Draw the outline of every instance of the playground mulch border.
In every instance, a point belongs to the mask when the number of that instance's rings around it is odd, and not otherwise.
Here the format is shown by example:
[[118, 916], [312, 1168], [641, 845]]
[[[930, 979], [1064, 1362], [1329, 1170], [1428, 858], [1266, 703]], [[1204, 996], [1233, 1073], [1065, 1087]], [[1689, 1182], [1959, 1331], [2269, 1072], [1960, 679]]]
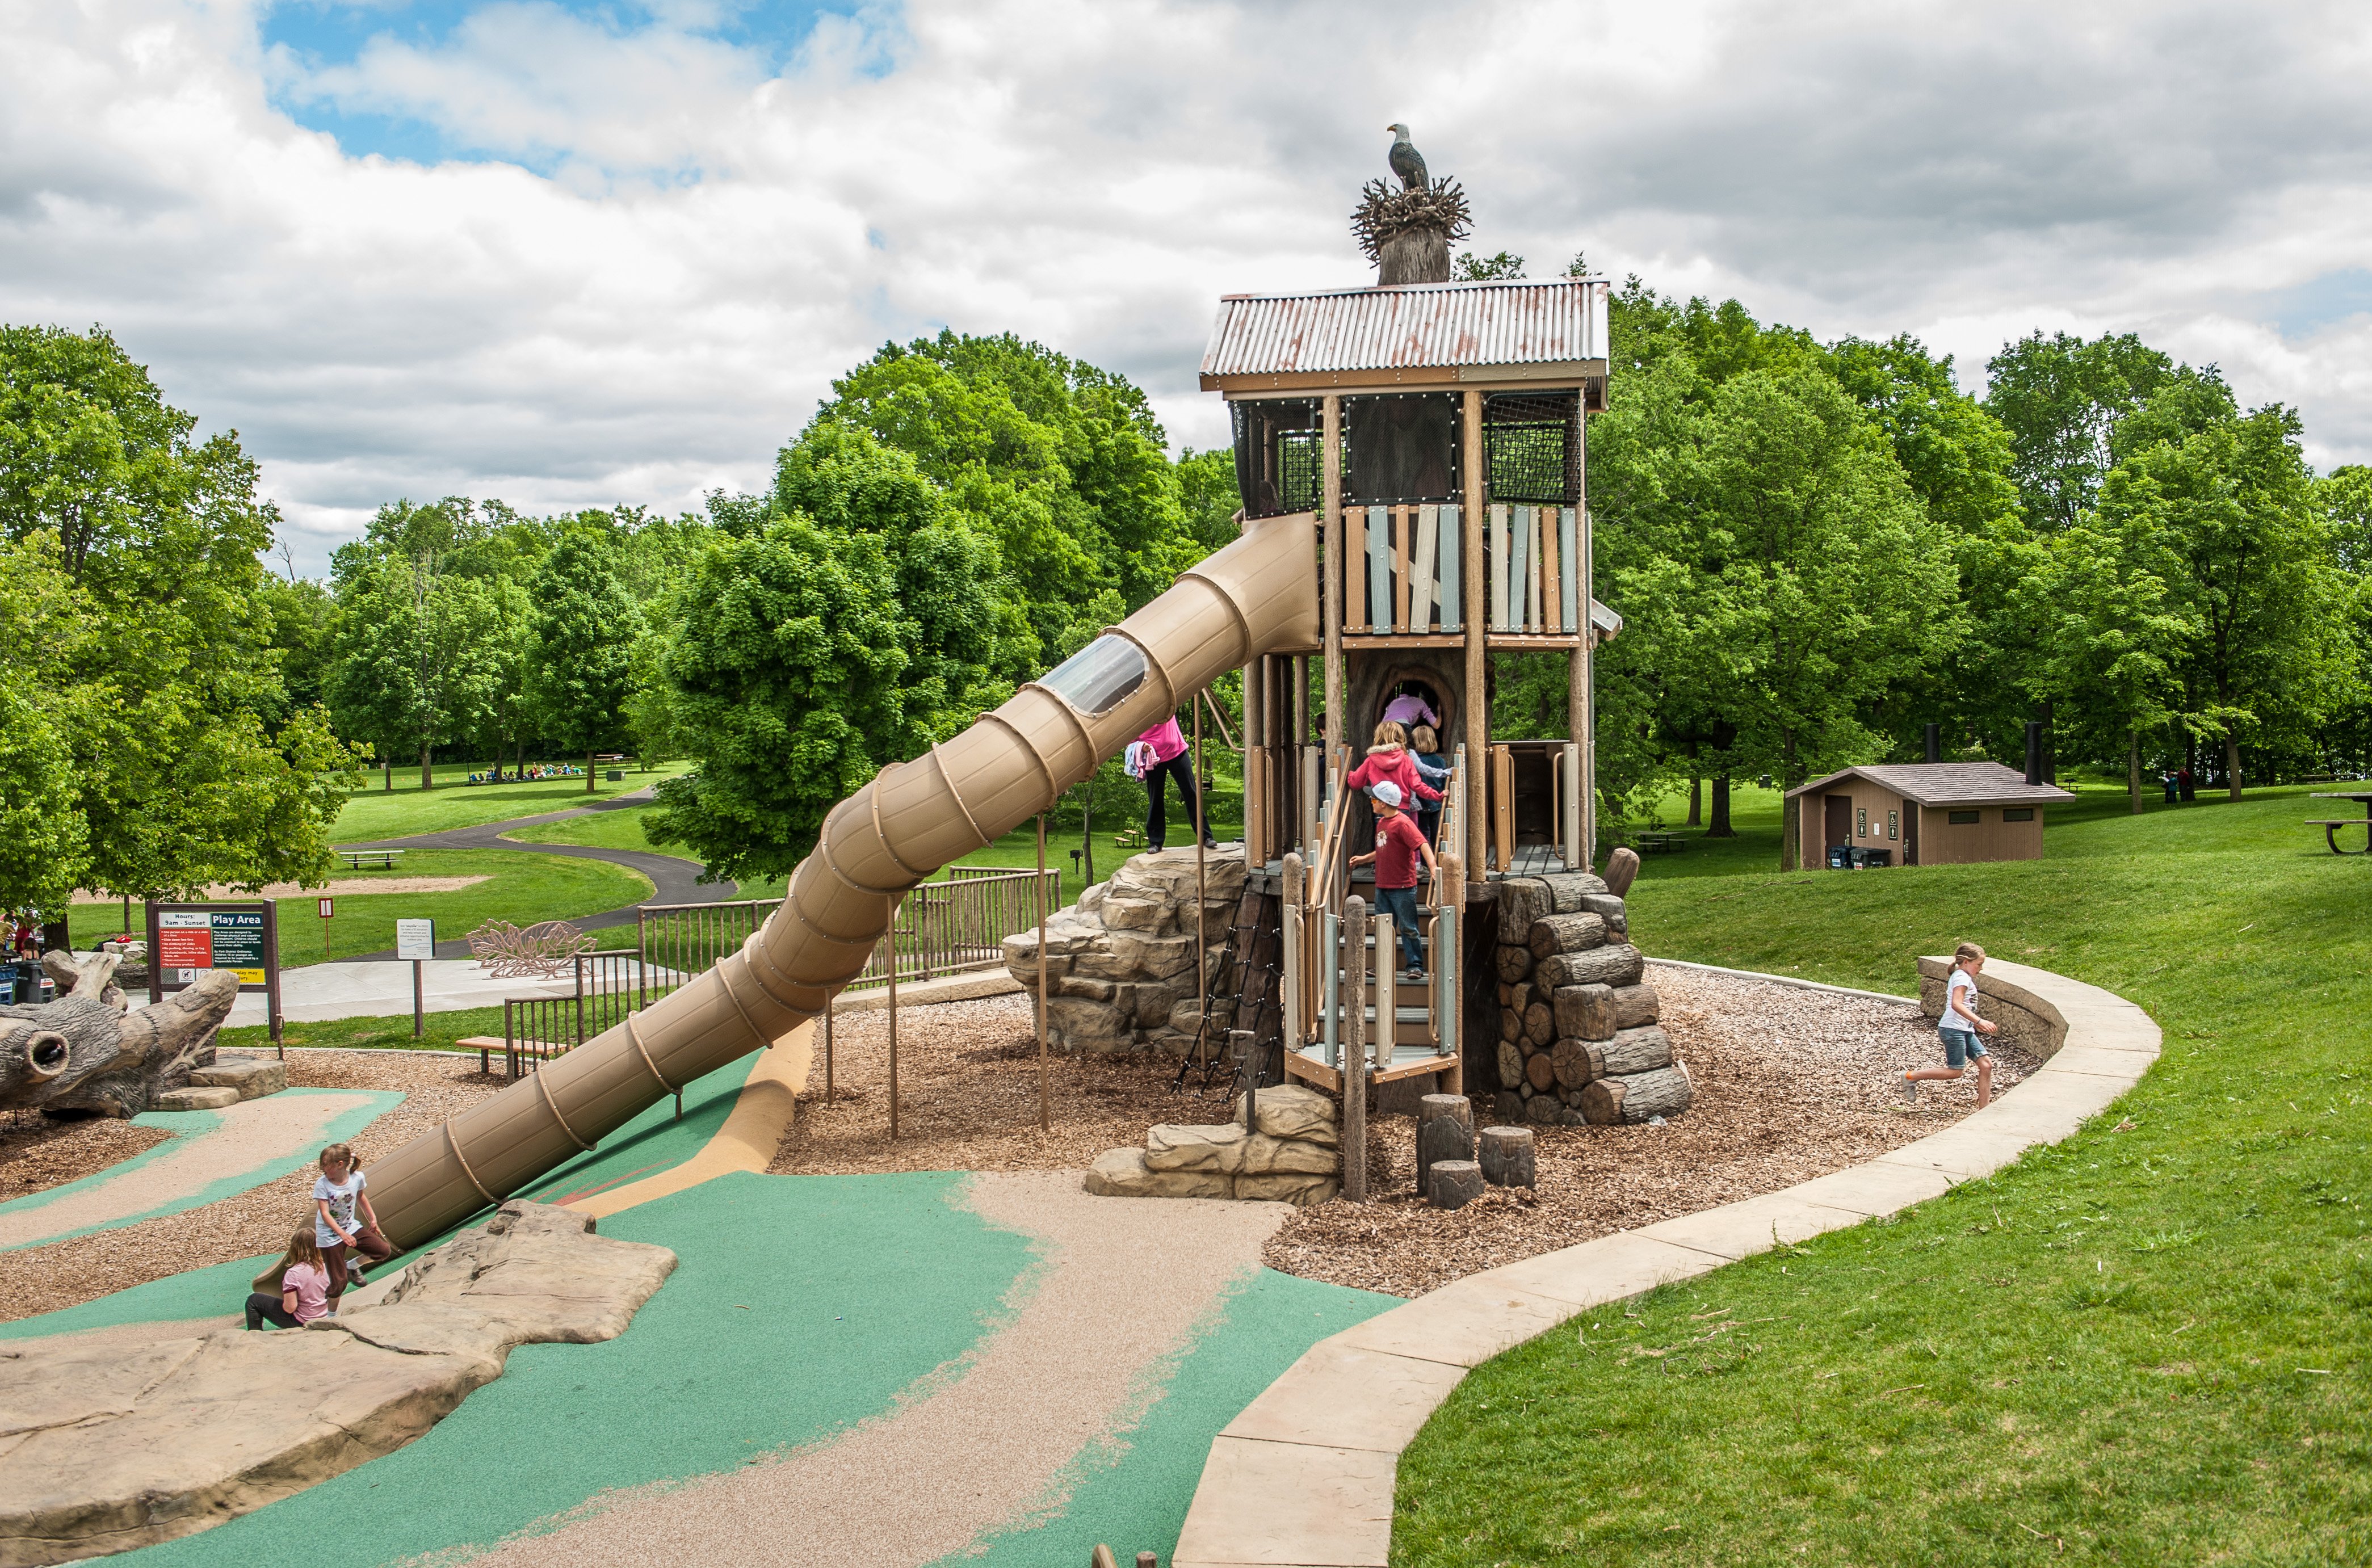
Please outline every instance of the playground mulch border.
[[[1458, 1212], [1436, 1211], [1413, 1191], [1413, 1119], [1381, 1118], [1381, 1137], [1394, 1158], [1380, 1197], [1362, 1206], [1337, 1201], [1297, 1214], [1267, 1245], [1264, 1261], [1282, 1272], [1411, 1298], [1484, 1269], [1778, 1190], [1868, 1160], [1942, 1129], [1975, 1109], [1974, 1082], [1924, 1084], [1916, 1108], [1901, 1105], [1896, 1081], [1908, 1067], [1942, 1064], [1935, 1027], [1910, 999], [1896, 1003], [1705, 970], [1657, 966], [1648, 975], [1661, 995], [1662, 1021], [1696, 1086], [1692, 1108], [1663, 1126], [1535, 1128], [1539, 1185], [1531, 1191], [1494, 1189]], [[1996, 1049], [1995, 1094], [2017, 1084], [2037, 1064], [2006, 1048]]]
[[[57, 1310], [169, 1275], [281, 1249], [308, 1212], [312, 1170], [307, 1167], [210, 1205], [40, 1246], [0, 1252], [0, 1322]], [[406, 1099], [352, 1140], [366, 1165], [501, 1087], [502, 1082], [451, 1056], [416, 1052], [334, 1052], [291, 1051], [287, 1063], [290, 1086], [402, 1091]], [[98, 1150], [122, 1123], [92, 1121], [62, 1124]], [[241, 1304], [233, 1299], [223, 1307], [227, 1313]]]

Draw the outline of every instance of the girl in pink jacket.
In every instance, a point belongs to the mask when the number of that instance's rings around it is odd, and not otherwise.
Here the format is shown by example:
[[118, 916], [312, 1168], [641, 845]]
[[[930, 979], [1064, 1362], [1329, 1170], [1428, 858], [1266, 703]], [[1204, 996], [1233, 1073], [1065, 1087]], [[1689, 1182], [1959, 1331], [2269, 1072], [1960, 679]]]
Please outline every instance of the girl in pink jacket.
[[[1149, 757], [1141, 775], [1149, 793], [1145, 831], [1148, 848], [1157, 851], [1166, 847], [1165, 775], [1175, 777], [1191, 824], [1200, 820], [1201, 814], [1191, 757], [1180, 727], [1174, 714], [1141, 734], [1136, 742], [1148, 749]], [[1206, 830], [1202, 840], [1205, 848], [1217, 847]]]
[[1388, 721], [1378, 725], [1374, 733], [1374, 744], [1366, 759], [1354, 770], [1345, 782], [1347, 788], [1367, 789], [1379, 781], [1389, 780], [1398, 786], [1402, 801], [1440, 802], [1441, 793], [1424, 783], [1415, 763], [1405, 749], [1406, 733], [1400, 724]]

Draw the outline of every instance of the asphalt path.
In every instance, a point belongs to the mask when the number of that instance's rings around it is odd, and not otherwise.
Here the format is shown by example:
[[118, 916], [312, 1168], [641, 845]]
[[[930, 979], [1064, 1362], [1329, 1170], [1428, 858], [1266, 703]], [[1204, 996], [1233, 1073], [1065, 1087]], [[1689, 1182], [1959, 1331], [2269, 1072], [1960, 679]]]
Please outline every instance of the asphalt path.
[[[408, 848], [496, 850], [557, 854], [608, 862], [640, 872], [655, 889], [649, 900], [594, 915], [574, 918], [571, 923], [585, 931], [635, 924], [644, 903], [674, 904], [712, 903], [733, 900], [739, 889], [729, 878], [702, 884], [699, 863], [654, 852], [508, 840], [504, 835], [515, 830], [649, 804], [655, 797], [652, 787], [645, 787], [585, 807], [413, 836], [345, 844], [340, 848]], [[465, 937], [437, 943], [437, 958], [466, 958], [472, 956]], [[392, 949], [342, 957], [336, 962], [394, 960], [398, 954]]]

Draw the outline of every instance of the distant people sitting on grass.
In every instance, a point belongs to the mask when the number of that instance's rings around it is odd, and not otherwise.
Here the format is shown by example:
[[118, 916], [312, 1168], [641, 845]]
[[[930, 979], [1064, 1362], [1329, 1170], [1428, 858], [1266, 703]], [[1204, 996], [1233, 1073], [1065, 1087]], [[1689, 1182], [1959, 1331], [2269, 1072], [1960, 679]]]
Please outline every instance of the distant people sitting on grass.
[[365, 1190], [366, 1179], [351, 1146], [335, 1143], [320, 1151], [320, 1173], [312, 1188], [316, 1209], [315, 1238], [327, 1263], [330, 1279], [328, 1297], [332, 1311], [350, 1283], [364, 1283], [364, 1270], [352, 1257], [358, 1253], [373, 1265], [391, 1256], [393, 1249], [378, 1229], [375, 1211]]
[[[1165, 847], [1167, 828], [1164, 778], [1175, 777], [1191, 825], [1202, 819], [1192, 764], [1181, 729], [1174, 714], [1141, 734], [1129, 749], [1131, 771], [1144, 781], [1149, 796], [1145, 830], [1147, 846], [1157, 852]], [[1206, 827], [1202, 842], [1206, 849], [1217, 847]]]
[[277, 1328], [299, 1328], [328, 1314], [329, 1272], [313, 1228], [309, 1225], [294, 1233], [285, 1258], [254, 1279], [245, 1308], [245, 1329], [258, 1330], [267, 1322]]
[[1424, 978], [1424, 949], [1420, 930], [1415, 892], [1419, 857], [1428, 870], [1436, 866], [1434, 852], [1401, 808], [1401, 792], [1388, 779], [1375, 784], [1370, 792], [1376, 819], [1376, 850], [1352, 857], [1353, 867], [1373, 863], [1376, 867], [1377, 910], [1394, 918], [1406, 979], [1413, 981]]
[[1977, 1016], [1978, 988], [1976, 979], [1987, 958], [1982, 948], [1972, 942], [1959, 945], [1948, 980], [1945, 1006], [1938, 1027], [1947, 1065], [1914, 1070], [1904, 1074], [1901, 1092], [1905, 1103], [1916, 1103], [1920, 1081], [1963, 1079], [1967, 1066], [1972, 1060], [1978, 1074], [1977, 1105], [1981, 1109], [1990, 1103], [1993, 1062], [1978, 1036], [1997, 1033], [1998, 1025]]

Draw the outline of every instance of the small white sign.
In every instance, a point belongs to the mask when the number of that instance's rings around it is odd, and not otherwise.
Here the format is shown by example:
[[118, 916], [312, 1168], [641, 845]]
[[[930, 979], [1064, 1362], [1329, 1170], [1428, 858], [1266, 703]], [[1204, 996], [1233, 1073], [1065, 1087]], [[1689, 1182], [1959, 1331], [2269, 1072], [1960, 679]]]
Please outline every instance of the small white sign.
[[397, 954], [399, 960], [434, 959], [436, 941], [433, 919], [400, 919], [396, 922], [397, 933]]

